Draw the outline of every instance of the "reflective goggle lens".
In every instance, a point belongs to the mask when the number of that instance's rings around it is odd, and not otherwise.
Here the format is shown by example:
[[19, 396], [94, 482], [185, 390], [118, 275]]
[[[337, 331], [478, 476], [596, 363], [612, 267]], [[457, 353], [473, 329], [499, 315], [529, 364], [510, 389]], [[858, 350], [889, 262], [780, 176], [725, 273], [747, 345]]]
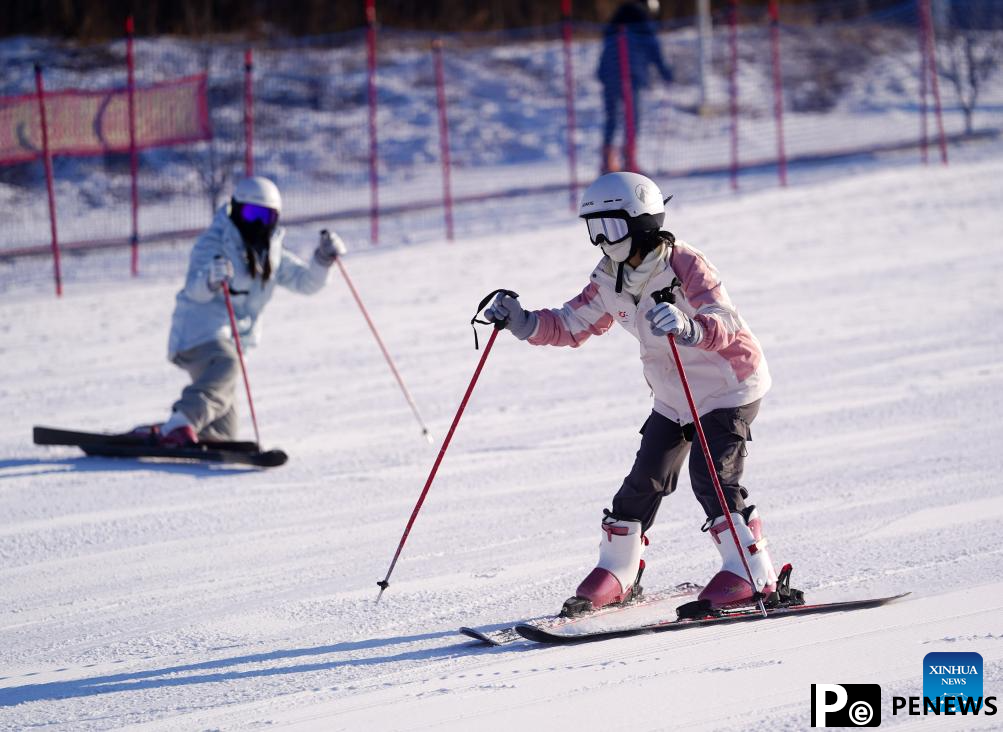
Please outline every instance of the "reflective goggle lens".
[[622, 218], [608, 217], [587, 218], [586, 221], [591, 242], [595, 245], [606, 243], [617, 243], [626, 239], [629, 235], [628, 222]]
[[248, 223], [261, 223], [267, 227], [273, 227], [277, 224], [279, 217], [278, 211], [270, 208], [254, 204], [243, 203], [241, 207], [240, 213], [242, 220]]

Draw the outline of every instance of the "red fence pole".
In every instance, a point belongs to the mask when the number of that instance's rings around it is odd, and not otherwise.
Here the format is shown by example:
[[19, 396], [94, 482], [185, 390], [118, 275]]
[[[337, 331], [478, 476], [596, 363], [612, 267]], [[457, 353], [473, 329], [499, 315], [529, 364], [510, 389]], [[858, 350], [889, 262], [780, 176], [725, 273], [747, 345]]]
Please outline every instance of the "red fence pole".
[[444, 211], [447, 239], [451, 241], [454, 239], [453, 221], [453, 205], [450, 180], [451, 169], [448, 130], [447, 103], [445, 89], [445, 80], [442, 53], [442, 40], [435, 39], [432, 44], [435, 73], [439, 119], [441, 157], [443, 177], [443, 189]]
[[926, 17], [923, 7], [923, 0], [917, 0], [917, 28], [920, 56], [920, 102], [919, 106], [920, 116], [920, 139], [921, 159], [924, 164], [928, 164], [927, 104], [928, 58], [927, 54], [928, 48], [926, 40], [927, 29], [926, 24]]
[[138, 157], [136, 141], [135, 69], [134, 52], [134, 18], [130, 15], [126, 20], [127, 61], [128, 85], [128, 112], [131, 186], [131, 272], [133, 276], [138, 276], [138, 215], [139, 205], [138, 182]]
[[787, 165], [784, 140], [783, 113], [783, 90], [780, 49], [779, 20], [779, 0], [769, 0], [771, 47], [772, 64], [774, 87], [774, 106], [777, 143], [778, 173], [781, 186], [787, 186]]
[[54, 269], [54, 277], [57, 297], [62, 295], [62, 284], [60, 254], [57, 232], [57, 222], [53, 167], [49, 146], [44, 88], [41, 65], [35, 64], [35, 77], [39, 111], [44, 163], [48, 196]]
[[573, 213], [577, 208], [577, 187], [576, 132], [576, 120], [574, 100], [574, 78], [572, 62], [572, 24], [571, 20], [572, 0], [561, 0], [562, 12], [562, 35], [567, 117], [567, 139], [569, 170], [569, 191], [570, 207]]
[[369, 109], [368, 123], [370, 143], [370, 153], [369, 158], [371, 203], [370, 207], [371, 239], [372, 244], [378, 244], [379, 230], [378, 162], [377, 113], [378, 98], [376, 80], [377, 59], [376, 50], [376, 15], [375, 0], [366, 0], [365, 7], [367, 26], [368, 105]]
[[729, 75], [729, 89], [731, 128], [731, 189], [738, 190], [739, 141], [738, 136], [738, 84], [737, 80], [738, 64], [738, 34], [737, 29], [738, 17], [738, 0], [730, 0], [729, 27], [730, 60]]
[[934, 101], [935, 112], [938, 129], [938, 137], [942, 164], [947, 165], [948, 161], [945, 132], [943, 123], [941, 99], [939, 89], [939, 84], [936, 55], [936, 35], [933, 23], [930, 0], [921, 0], [924, 23], [926, 30], [927, 57]]
[[253, 112], [253, 51], [250, 47], [245, 50], [244, 65], [245, 77], [244, 90], [244, 122], [245, 144], [245, 173], [248, 178], [254, 175], [253, 138], [254, 117]]
[[618, 35], [618, 53], [621, 87], [623, 99], [625, 128], [624, 129], [624, 169], [630, 171], [637, 171], [636, 154], [636, 134], [635, 113], [629, 54], [629, 43], [626, 26], [621, 26]]

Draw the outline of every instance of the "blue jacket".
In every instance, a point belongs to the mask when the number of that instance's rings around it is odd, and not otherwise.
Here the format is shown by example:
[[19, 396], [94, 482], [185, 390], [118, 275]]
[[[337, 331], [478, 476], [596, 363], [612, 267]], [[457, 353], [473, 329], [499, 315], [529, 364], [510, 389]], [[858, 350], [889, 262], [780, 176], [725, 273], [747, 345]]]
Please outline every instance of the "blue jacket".
[[210, 226], [198, 239], [191, 252], [185, 286], [177, 293], [168, 346], [168, 358], [173, 361], [179, 352], [210, 341], [232, 338], [228, 314], [222, 290], [209, 290], [208, 273], [210, 264], [217, 255], [226, 256], [234, 266], [231, 296], [242, 346], [252, 346], [258, 343], [261, 333], [260, 314], [270, 299], [277, 285], [305, 294], [311, 294], [323, 288], [330, 270], [312, 258], [309, 265], [282, 247], [285, 229], [278, 228], [271, 240], [269, 250], [272, 274], [266, 283], [260, 277], [252, 278], [248, 270], [244, 244], [239, 232], [229, 217], [229, 204], [218, 210]]
[[665, 62], [659, 45], [655, 26], [643, 5], [636, 2], [628, 2], [620, 6], [604, 29], [603, 38], [603, 46], [597, 71], [597, 75], [603, 85], [620, 87], [621, 79], [619, 44], [619, 36], [621, 28], [626, 29], [631, 83], [633, 88], [645, 88], [649, 82], [649, 66], [653, 64], [667, 83], [673, 80], [673, 71]]

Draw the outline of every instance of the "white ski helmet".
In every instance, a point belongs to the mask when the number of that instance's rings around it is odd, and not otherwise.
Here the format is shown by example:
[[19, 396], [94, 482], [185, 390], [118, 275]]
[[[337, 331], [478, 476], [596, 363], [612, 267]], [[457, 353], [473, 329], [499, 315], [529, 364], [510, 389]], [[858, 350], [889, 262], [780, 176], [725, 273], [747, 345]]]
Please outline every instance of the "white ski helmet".
[[[630, 219], [641, 219], [638, 223], [644, 227], [637, 231], [648, 231], [652, 229], [660, 229], [665, 219], [665, 201], [654, 180], [637, 172], [609, 172], [604, 175], [600, 175], [582, 196], [582, 205], [577, 214], [584, 220], [608, 212], [623, 212]], [[648, 215], [651, 220], [643, 220]]]
[[277, 212], [281, 212], [282, 205], [280, 192], [276, 185], [269, 179], [258, 176], [254, 176], [240, 180], [233, 193], [233, 201], [239, 203], [253, 204], [271, 209]]
[[588, 222], [594, 219], [618, 219], [624, 222], [622, 226], [618, 225], [604, 227], [598, 223], [589, 225], [590, 238], [594, 244], [611, 243], [624, 240], [629, 235], [641, 232], [659, 230], [664, 222], [665, 212], [664, 201], [661, 191], [653, 181], [642, 175], [630, 172], [615, 172], [602, 175], [585, 190], [580, 207], [579, 216]]
[[236, 186], [231, 201], [229, 217], [239, 232], [248, 252], [249, 265], [252, 277], [257, 276], [259, 264], [265, 281], [270, 276], [271, 268], [267, 255], [271, 244], [271, 240], [277, 228], [281, 210], [281, 197], [277, 186], [267, 178], [256, 176], [243, 179]]
[[[659, 234], [665, 217], [665, 202], [657, 185], [645, 176], [630, 172], [615, 172], [602, 175], [585, 190], [580, 208], [580, 218], [585, 220], [592, 245], [602, 246], [604, 254], [617, 265], [615, 292], [622, 292], [626, 262], [637, 253], [646, 254], [665, 239]], [[669, 243], [673, 238], [666, 232]]]

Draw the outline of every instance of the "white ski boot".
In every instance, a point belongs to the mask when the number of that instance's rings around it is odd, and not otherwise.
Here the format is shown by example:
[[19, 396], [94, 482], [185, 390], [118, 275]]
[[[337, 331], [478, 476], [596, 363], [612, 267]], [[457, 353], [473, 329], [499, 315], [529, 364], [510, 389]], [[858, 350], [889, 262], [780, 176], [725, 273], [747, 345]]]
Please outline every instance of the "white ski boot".
[[699, 594], [699, 601], [708, 601], [713, 608], [718, 608], [748, 603], [754, 599], [755, 592], [768, 595], [777, 589], [777, 575], [767, 549], [767, 543], [762, 534], [762, 522], [755, 507], [751, 506], [740, 513], [735, 511], [731, 516], [755, 582], [755, 589], [750, 585], [747, 573], [725, 517], [720, 515], [704, 529], [709, 533], [722, 557], [722, 567]]
[[642, 594], [639, 581], [645, 565], [640, 556], [648, 540], [642, 534], [641, 521], [617, 519], [607, 514], [602, 521], [602, 536], [599, 561], [596, 566], [579, 586], [574, 597], [567, 599], [560, 614], [568, 617], [596, 610], [609, 605], [624, 603]]

